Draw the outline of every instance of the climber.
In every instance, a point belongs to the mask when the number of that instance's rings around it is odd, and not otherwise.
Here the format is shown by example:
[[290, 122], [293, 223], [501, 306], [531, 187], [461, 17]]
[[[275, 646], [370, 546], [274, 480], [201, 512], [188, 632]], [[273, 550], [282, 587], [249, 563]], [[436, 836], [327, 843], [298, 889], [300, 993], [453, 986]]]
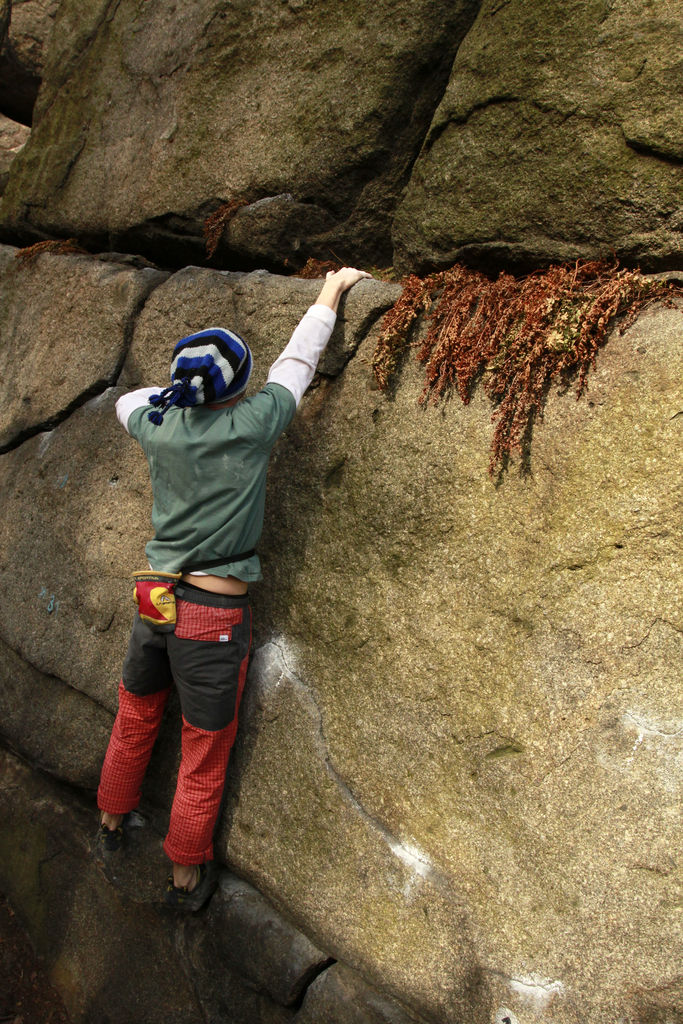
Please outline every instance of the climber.
[[251, 613], [247, 586], [262, 577], [256, 547], [263, 525], [266, 470], [272, 447], [291, 421], [331, 335], [341, 295], [370, 274], [350, 267], [328, 274], [316, 303], [308, 309], [281, 355], [270, 368], [266, 385], [255, 396], [243, 397], [253, 365], [249, 347], [235, 332], [213, 327], [182, 339], [174, 349], [169, 388], [143, 388], [120, 397], [116, 404], [117, 417], [147, 456], [152, 485], [154, 538], [145, 547], [150, 570], [136, 574], [137, 609], [119, 686], [119, 706], [103, 765], [98, 795], [100, 820], [96, 856], [108, 863], [116, 861], [125, 841], [127, 819], [140, 800], [140, 790], [173, 681], [178, 689], [182, 714], [181, 761], [164, 849], [172, 863], [164, 900], [175, 909], [199, 910], [214, 892], [218, 876], [213, 864], [213, 835], [220, 807], [230, 751], [234, 742], [251, 643]]

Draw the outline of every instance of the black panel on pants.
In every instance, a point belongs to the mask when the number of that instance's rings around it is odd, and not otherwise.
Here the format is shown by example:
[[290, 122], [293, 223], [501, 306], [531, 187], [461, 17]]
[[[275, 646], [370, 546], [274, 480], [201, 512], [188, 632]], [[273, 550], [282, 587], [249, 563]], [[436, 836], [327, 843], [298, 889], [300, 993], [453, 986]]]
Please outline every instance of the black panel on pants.
[[251, 638], [251, 611], [247, 595], [234, 596], [215, 594], [180, 582], [176, 588], [176, 600], [216, 609], [242, 609], [241, 622], [230, 625], [230, 640], [217, 641], [181, 638], [172, 633], [156, 632], [136, 615], [123, 670], [123, 682], [126, 690], [138, 696], [146, 696], [167, 688], [175, 681], [179, 694], [183, 716], [189, 724], [207, 731], [218, 731], [231, 723], [235, 716], [239, 686], [240, 670], [249, 653]]

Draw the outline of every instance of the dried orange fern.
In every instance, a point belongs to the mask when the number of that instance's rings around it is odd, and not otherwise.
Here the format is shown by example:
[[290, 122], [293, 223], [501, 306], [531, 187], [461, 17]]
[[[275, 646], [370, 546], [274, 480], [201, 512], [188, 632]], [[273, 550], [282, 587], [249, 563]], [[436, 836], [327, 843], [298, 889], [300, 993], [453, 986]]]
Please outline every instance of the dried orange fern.
[[502, 272], [496, 280], [458, 265], [423, 280], [412, 276], [405, 280], [403, 295], [385, 317], [372, 362], [379, 388], [386, 389], [410, 343], [410, 333], [421, 311], [427, 311], [428, 331], [417, 352], [418, 358], [425, 366], [425, 385], [420, 401], [435, 404], [455, 391], [464, 403], [468, 403], [478, 379], [495, 405], [490, 473], [501, 470], [513, 453], [522, 451], [536, 421], [541, 419], [546, 396], [553, 383], [577, 377], [577, 399], [584, 391], [588, 373], [615, 317], [626, 315], [623, 331], [647, 304], [657, 299], [667, 301], [683, 293], [680, 286], [646, 277], [605, 260], [553, 266], [520, 279]]
[[433, 290], [436, 286], [435, 281], [437, 275], [422, 280], [416, 275], [410, 275], [402, 281], [403, 290], [400, 297], [391, 309], [385, 315], [373, 357], [373, 370], [380, 390], [385, 390], [389, 387], [399, 368], [409, 343], [410, 334], [420, 313], [428, 309], [431, 304]]
[[45, 240], [23, 248], [18, 250], [15, 256], [21, 266], [27, 266], [43, 253], [49, 253], [58, 255], [69, 254], [83, 254], [87, 252], [78, 245], [78, 240], [74, 238], [63, 240]]
[[307, 261], [303, 268], [296, 272], [294, 276], [304, 279], [313, 279], [324, 278], [329, 271], [335, 272], [341, 269], [341, 264], [335, 261], [324, 261], [310, 257]]
[[246, 199], [236, 199], [222, 205], [204, 220], [204, 234], [207, 257], [209, 259], [214, 255], [227, 226], [239, 209], [248, 204]]

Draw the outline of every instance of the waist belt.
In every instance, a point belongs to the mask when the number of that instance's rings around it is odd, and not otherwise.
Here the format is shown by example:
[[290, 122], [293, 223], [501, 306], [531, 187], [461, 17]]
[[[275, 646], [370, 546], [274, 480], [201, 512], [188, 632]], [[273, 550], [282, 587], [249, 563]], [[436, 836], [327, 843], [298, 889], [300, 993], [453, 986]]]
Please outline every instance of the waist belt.
[[194, 571], [203, 571], [215, 567], [238, 561], [244, 560], [256, 554], [256, 549], [253, 548], [246, 551], [199, 562], [184, 566], [181, 571], [183, 573], [190, 573]]

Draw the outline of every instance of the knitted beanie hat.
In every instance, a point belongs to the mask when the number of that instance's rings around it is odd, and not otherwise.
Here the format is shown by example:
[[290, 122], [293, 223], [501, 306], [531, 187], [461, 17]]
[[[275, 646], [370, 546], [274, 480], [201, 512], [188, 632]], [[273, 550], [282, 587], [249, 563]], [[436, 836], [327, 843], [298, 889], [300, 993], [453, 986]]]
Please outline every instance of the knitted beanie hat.
[[222, 402], [237, 396], [245, 390], [252, 370], [252, 354], [247, 344], [234, 332], [221, 328], [209, 328], [180, 340], [175, 346], [171, 366], [171, 385], [159, 394], [150, 396], [149, 403], [156, 407], [148, 415], [149, 420], [156, 425], [161, 425], [165, 411], [173, 405], [184, 408], [202, 404]]

